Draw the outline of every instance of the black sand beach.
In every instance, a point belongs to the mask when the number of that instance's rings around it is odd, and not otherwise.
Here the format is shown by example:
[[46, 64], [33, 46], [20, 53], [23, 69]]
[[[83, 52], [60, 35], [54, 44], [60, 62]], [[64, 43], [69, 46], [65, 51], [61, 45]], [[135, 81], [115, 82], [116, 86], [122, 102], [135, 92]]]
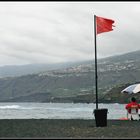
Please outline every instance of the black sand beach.
[[76, 139], [85, 138], [113, 138], [140, 138], [140, 121], [116, 120], [108, 120], [107, 123], [107, 127], [96, 127], [95, 122], [95, 120], [91, 120], [73, 119], [64, 119], [66, 120], [60, 119], [13, 119], [1, 119], [0, 122], [0, 138], [59, 138], [78, 138]]

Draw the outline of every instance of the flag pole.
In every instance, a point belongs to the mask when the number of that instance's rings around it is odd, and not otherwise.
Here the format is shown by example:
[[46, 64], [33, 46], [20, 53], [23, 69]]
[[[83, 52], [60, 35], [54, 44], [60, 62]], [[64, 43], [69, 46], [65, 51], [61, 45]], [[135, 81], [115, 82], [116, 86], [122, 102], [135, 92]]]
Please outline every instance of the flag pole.
[[98, 109], [98, 81], [97, 68], [97, 48], [96, 47], [97, 43], [96, 36], [96, 15], [94, 15], [94, 39], [95, 43], [94, 41], [95, 45], [95, 84], [96, 98], [96, 109]]
[[96, 110], [95, 108], [94, 112], [96, 123], [97, 128], [99, 126], [107, 126], [107, 113], [108, 109], [98, 109], [98, 82], [97, 67], [97, 52], [96, 45], [97, 47], [97, 42], [96, 38], [97, 39], [96, 35], [100, 33], [112, 31], [113, 30], [112, 27], [114, 25], [111, 25], [115, 22], [113, 20], [100, 17], [97, 17], [95, 14], [94, 17], [94, 32], [95, 48], [95, 82], [96, 98]]

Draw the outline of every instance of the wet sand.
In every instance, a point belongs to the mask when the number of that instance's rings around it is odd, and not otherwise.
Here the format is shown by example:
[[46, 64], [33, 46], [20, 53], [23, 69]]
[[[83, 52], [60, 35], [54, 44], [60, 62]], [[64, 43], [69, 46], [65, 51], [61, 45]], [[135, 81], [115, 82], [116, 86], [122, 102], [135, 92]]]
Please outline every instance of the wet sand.
[[0, 122], [0, 138], [57, 138], [79, 138], [77, 139], [84, 138], [110, 138], [108, 139], [115, 138], [140, 138], [140, 121], [119, 120], [107, 120], [107, 127], [96, 127], [95, 120], [72, 119], [1, 119]]

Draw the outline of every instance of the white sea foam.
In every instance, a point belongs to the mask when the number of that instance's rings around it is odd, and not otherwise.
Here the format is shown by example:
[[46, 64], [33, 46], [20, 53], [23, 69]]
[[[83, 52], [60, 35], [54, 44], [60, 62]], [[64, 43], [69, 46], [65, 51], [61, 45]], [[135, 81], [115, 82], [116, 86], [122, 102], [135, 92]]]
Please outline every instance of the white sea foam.
[[17, 109], [21, 107], [18, 105], [3, 105], [5, 106], [0, 106], [0, 109]]
[[18, 105], [3, 105], [5, 106], [0, 106], [0, 109], [35, 109], [32, 107], [25, 107]]

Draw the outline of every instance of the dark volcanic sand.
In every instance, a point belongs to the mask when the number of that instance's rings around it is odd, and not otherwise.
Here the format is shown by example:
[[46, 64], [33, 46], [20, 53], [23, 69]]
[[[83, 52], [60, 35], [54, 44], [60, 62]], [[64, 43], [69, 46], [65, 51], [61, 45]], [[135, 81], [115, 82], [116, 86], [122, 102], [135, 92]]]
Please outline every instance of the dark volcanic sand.
[[73, 119], [57, 119], [7, 119], [1, 119], [0, 122], [0, 138], [51, 138], [140, 138], [140, 121], [130, 121], [124, 120], [126, 121], [118, 120], [108, 120], [107, 123], [107, 127], [96, 127], [95, 122], [95, 120], [91, 120]]

